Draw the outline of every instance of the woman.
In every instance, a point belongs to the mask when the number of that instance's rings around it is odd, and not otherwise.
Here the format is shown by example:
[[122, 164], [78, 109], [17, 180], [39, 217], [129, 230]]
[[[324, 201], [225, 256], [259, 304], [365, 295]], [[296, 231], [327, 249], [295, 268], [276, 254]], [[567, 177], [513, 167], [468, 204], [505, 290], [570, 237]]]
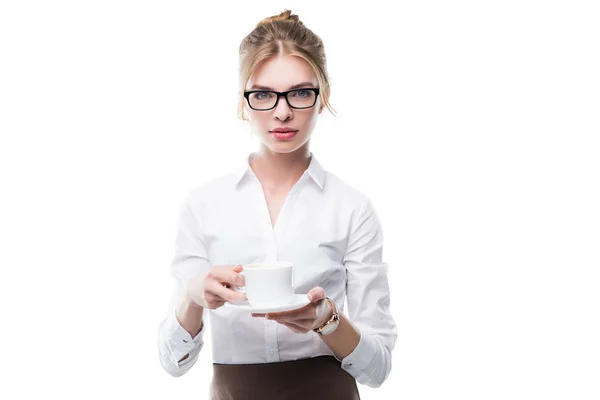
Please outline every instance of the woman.
[[[173, 295], [173, 311], [160, 325], [159, 348], [161, 363], [171, 375], [180, 376], [193, 366], [202, 347], [206, 319], [209, 315], [213, 344], [213, 375], [211, 399], [302, 399], [307, 397], [329, 399], [359, 399], [356, 381], [374, 387], [381, 385], [391, 370], [391, 353], [397, 337], [396, 327], [389, 310], [389, 291], [386, 265], [382, 263], [382, 233], [373, 207], [365, 196], [323, 169], [309, 149], [310, 137], [319, 116], [329, 105], [330, 91], [322, 40], [303, 25], [296, 16], [287, 11], [264, 20], [242, 41], [240, 48], [240, 117], [248, 122], [260, 141], [260, 149], [245, 159], [239, 171], [214, 180], [190, 192], [182, 211], [172, 268], [177, 285]], [[272, 259], [294, 262], [296, 293], [307, 293], [311, 303], [301, 308], [278, 313], [254, 314], [222, 305], [246, 301], [245, 295], [233, 287], [245, 285], [240, 265]]]

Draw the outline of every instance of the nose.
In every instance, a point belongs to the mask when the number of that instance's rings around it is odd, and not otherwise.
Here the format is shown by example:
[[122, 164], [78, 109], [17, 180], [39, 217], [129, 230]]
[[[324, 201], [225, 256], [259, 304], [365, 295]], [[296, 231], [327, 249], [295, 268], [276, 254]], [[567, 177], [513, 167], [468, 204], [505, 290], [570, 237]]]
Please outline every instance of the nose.
[[288, 120], [288, 119], [292, 118], [293, 114], [292, 110], [289, 106], [285, 97], [284, 96], [280, 96], [278, 100], [278, 102], [274, 110], [274, 117], [282, 121]]

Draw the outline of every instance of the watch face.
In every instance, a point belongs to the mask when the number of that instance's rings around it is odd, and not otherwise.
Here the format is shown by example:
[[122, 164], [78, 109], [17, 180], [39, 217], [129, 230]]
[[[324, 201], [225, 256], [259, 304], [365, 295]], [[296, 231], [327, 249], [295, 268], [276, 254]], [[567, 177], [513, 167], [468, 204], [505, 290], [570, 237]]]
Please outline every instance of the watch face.
[[321, 334], [323, 335], [327, 335], [334, 332], [337, 328], [339, 324], [338, 320], [333, 322], [327, 325], [322, 329]]

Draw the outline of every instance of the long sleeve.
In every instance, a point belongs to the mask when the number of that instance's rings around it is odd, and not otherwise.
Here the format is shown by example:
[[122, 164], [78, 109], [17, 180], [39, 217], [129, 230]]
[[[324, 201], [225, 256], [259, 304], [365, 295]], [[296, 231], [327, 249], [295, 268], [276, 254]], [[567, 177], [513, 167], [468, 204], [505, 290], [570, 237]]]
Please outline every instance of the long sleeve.
[[368, 200], [363, 208], [356, 215], [352, 222], [344, 263], [347, 273], [347, 301], [349, 318], [357, 327], [361, 334], [359, 343], [353, 352], [342, 360], [342, 367], [360, 383], [373, 387], [379, 387], [387, 378], [391, 370], [391, 354], [397, 338], [397, 327], [389, 310], [390, 302], [390, 296], [387, 275], [387, 265], [382, 262], [383, 237], [379, 221], [371, 204]]
[[[198, 215], [194, 212], [194, 208], [189, 195], [179, 215], [178, 228], [175, 243], [175, 253], [171, 265], [171, 272], [173, 279], [173, 287], [171, 299], [168, 307], [167, 314], [160, 324], [158, 332], [158, 348], [161, 365], [172, 376], [180, 376], [186, 373], [196, 362], [203, 344], [203, 337], [206, 327], [206, 318], [202, 330], [193, 338], [179, 323], [176, 317], [176, 310], [181, 301], [188, 280], [208, 269], [209, 265], [207, 250], [202, 237]], [[189, 352], [189, 357], [179, 363], [179, 360]]]

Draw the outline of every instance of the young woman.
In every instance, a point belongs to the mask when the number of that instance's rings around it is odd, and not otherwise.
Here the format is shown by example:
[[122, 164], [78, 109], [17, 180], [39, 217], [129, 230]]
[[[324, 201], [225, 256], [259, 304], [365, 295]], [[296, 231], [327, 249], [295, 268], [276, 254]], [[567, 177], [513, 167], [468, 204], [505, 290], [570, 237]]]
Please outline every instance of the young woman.
[[[159, 352], [162, 365], [173, 376], [184, 375], [194, 364], [202, 347], [206, 320], [212, 332], [213, 378], [210, 390], [212, 399], [359, 399], [356, 381], [374, 387], [381, 385], [391, 371], [391, 353], [397, 337], [396, 327], [389, 310], [389, 291], [386, 266], [382, 261], [382, 233], [375, 211], [366, 196], [323, 169], [309, 149], [310, 138], [320, 114], [331, 107], [329, 103], [330, 90], [323, 43], [296, 16], [288, 10], [262, 21], [240, 44], [240, 117], [249, 122], [253, 133], [260, 139], [260, 149], [244, 160], [239, 170], [190, 191], [181, 214], [172, 269], [177, 286], [174, 292], [172, 311], [162, 323], [159, 332]], [[308, 293], [310, 304], [290, 311], [256, 314], [223, 305], [246, 301], [245, 295], [235, 290], [234, 286], [243, 286], [242, 265], [267, 260], [282, 260], [294, 263], [296, 293]]]

